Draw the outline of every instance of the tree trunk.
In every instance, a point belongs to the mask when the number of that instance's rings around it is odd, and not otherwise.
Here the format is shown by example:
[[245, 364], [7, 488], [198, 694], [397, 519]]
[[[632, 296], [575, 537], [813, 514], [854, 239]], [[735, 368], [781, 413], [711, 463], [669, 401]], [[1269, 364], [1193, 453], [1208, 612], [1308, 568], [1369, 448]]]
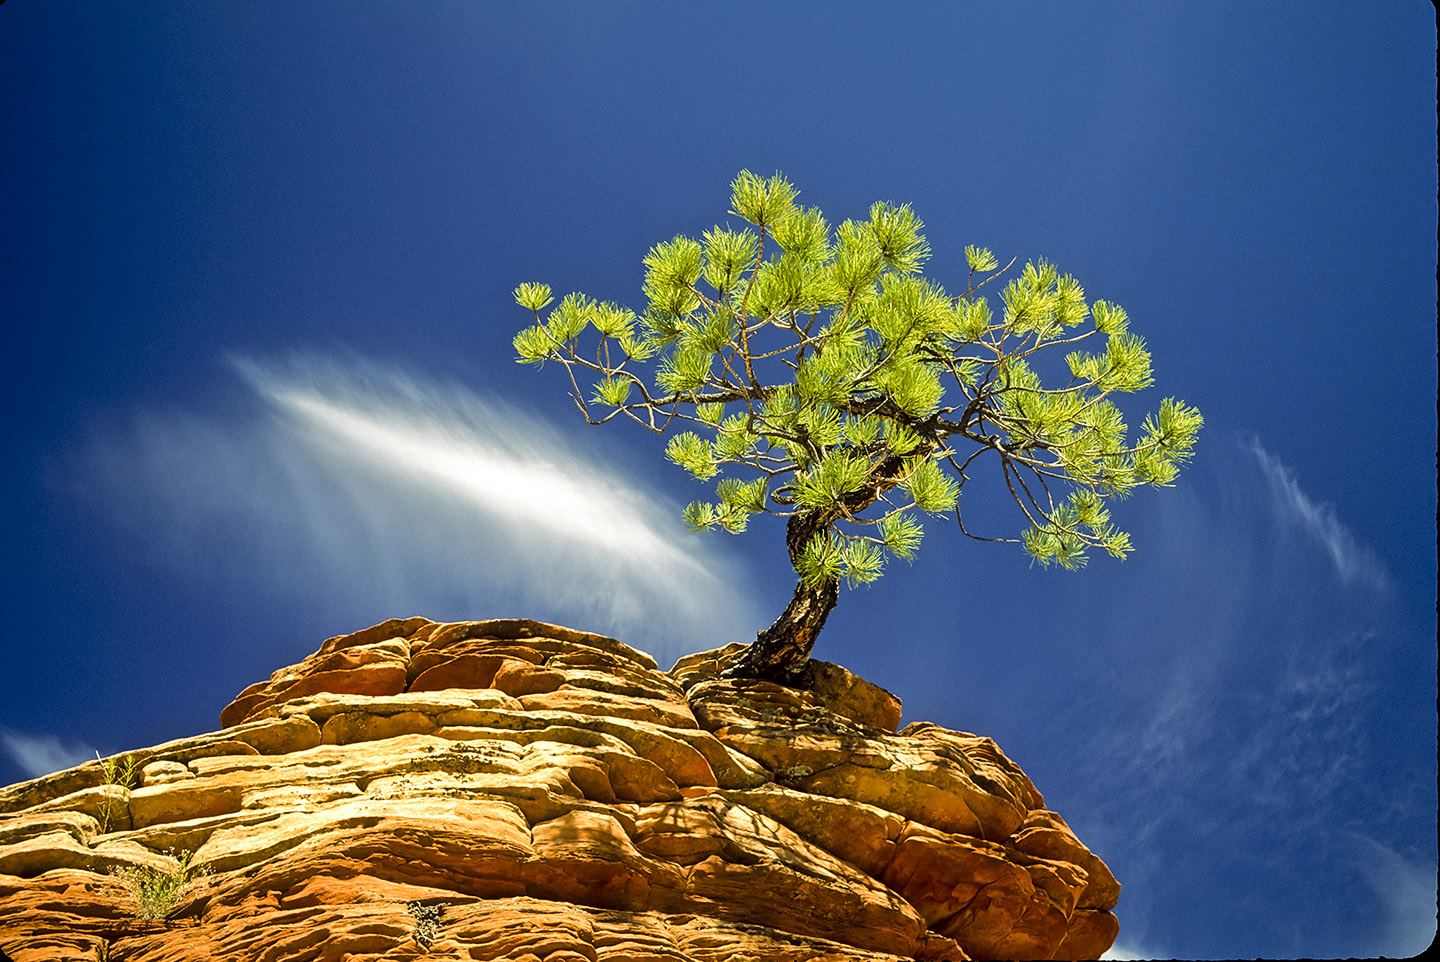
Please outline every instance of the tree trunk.
[[[773, 624], [759, 633], [755, 641], [722, 673], [724, 677], [754, 678], [807, 689], [810, 678], [808, 670], [810, 654], [828, 616], [838, 603], [839, 579], [833, 579], [818, 586], [809, 586], [802, 580], [798, 581], [790, 602]], [[827, 531], [832, 523], [846, 515], [855, 515], [871, 505], [900, 482], [904, 462], [900, 456], [891, 456], [873, 468], [866, 484], [844, 498], [842, 504], [826, 509], [806, 511], [791, 515], [786, 525], [786, 545], [792, 564], [797, 570], [800, 553], [815, 535]], [[932, 440], [924, 449], [927, 454], [939, 444]]]
[[[838, 602], [839, 580], [832, 579], [818, 586], [811, 586], [799, 580], [788, 605], [772, 625], [758, 633], [756, 640], [723, 672], [726, 677], [756, 678], [804, 688], [810, 654], [829, 614]], [[801, 513], [790, 516], [786, 528], [786, 544], [793, 565], [798, 562], [799, 554], [815, 534], [822, 532], [828, 527], [829, 519], [820, 514]]]

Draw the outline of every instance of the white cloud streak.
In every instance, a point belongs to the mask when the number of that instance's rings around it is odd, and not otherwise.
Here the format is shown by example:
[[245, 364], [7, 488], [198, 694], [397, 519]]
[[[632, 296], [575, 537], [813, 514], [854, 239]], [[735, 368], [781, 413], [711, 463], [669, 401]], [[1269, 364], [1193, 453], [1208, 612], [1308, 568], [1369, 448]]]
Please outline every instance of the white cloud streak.
[[1342, 582], [1348, 586], [1361, 585], [1382, 590], [1388, 588], [1389, 578], [1382, 563], [1371, 551], [1359, 543], [1351, 531], [1337, 520], [1333, 506], [1315, 502], [1300, 488], [1293, 471], [1263, 449], [1257, 440], [1252, 440], [1248, 448], [1259, 464], [1269, 485], [1273, 503], [1280, 517], [1323, 547], [1329, 556]]
[[756, 622], [741, 574], [725, 558], [720, 540], [691, 534], [680, 524], [678, 506], [623, 479], [624, 470], [580, 451], [577, 443], [519, 409], [452, 384], [433, 383], [366, 363], [308, 356], [279, 363], [240, 358], [232, 363], [264, 407], [240, 419], [156, 413], [91, 445], [85, 475], [107, 511], [127, 523], [153, 551], [182, 567], [215, 566], [232, 579], [284, 592], [306, 591], [375, 619], [417, 613], [440, 619], [525, 616], [611, 633], [664, 658], [754, 636]]
[[30, 734], [7, 728], [0, 728], [0, 748], [24, 774], [27, 779], [37, 778], [73, 767], [97, 757], [97, 750], [89, 744], [48, 734]]
[[[1213, 952], [1326, 958], [1400, 943], [1401, 937], [1336, 925], [1341, 900], [1350, 899], [1357, 868], [1343, 837], [1361, 823], [1386, 840], [1407, 836], [1417, 804], [1425, 805], [1424, 759], [1395, 758], [1382, 737], [1392, 705], [1384, 690], [1399, 640], [1391, 635], [1390, 577], [1383, 564], [1335, 515], [1301, 489], [1290, 469], [1252, 440], [1209, 451], [1208, 480], [1158, 500], [1147, 565], [1126, 574], [1124, 596], [1132, 600], [1126, 621], [1113, 627], [1111, 655], [1128, 663], [1074, 715], [1094, 729], [1087, 770], [1106, 773], [1089, 796], [1066, 804], [1083, 838], [1108, 859], [1127, 888], [1118, 909], [1123, 937], [1112, 958], [1140, 958], [1160, 944], [1191, 958]], [[1244, 912], [1243, 895], [1256, 879], [1296, 892], [1295, 911], [1272, 915], [1253, 945], [1231, 946], [1202, 922], [1206, 915]], [[1373, 881], [1375, 896], [1397, 920], [1414, 920], [1422, 895], [1405, 873], [1379, 858], [1371, 868], [1399, 879], [1387, 897]], [[1205, 877], [1207, 902], [1189, 907], [1185, 886]], [[1410, 931], [1410, 922], [1394, 920], [1389, 928]]]
[[1167, 959], [1172, 957], [1170, 953], [1152, 951], [1141, 947], [1134, 943], [1121, 939], [1101, 956], [1101, 960], [1117, 960], [1117, 962], [1133, 962], [1137, 960]]
[[1382, 909], [1383, 925], [1377, 955], [1394, 958], [1420, 957], [1435, 942], [1437, 934], [1437, 875], [1434, 864], [1426, 864], [1424, 859], [1406, 858], [1393, 849], [1357, 832], [1351, 837], [1356, 849], [1355, 865], [1358, 872], [1373, 892]]

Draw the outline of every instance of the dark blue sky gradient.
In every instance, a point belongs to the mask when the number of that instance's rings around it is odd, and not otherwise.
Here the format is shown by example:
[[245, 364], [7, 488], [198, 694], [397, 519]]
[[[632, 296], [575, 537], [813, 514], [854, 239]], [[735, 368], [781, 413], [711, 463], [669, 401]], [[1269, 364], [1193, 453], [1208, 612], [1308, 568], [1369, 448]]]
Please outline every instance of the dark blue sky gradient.
[[[942, 520], [931, 521], [918, 561], [843, 597], [817, 651], [896, 691], [908, 716], [994, 736], [1123, 882], [1119, 954], [1212, 958], [1410, 954], [1433, 936], [1435, 863], [1436, 170], [1434, 10], [1419, 3], [787, 4], [380, 3], [70, 4], [12, 0], [0, 9], [0, 309], [8, 349], [3, 391], [3, 604], [13, 619], [0, 686], [0, 783], [31, 777], [42, 767], [209, 730], [232, 694], [336, 635], [396, 615], [456, 619], [522, 614], [615, 633], [666, 660], [697, 646], [652, 618], [600, 624], [541, 582], [519, 592], [450, 570], [524, 548], [500, 527], [448, 527], [456, 502], [401, 482], [326, 475], [235, 363], [247, 359], [277, 378], [297, 356], [388, 390], [389, 374], [435, 385], [431, 406], [478, 404], [513, 431], [542, 432], [673, 507], [706, 493], [658, 456], [662, 442], [620, 425], [584, 430], [556, 369], [516, 366], [509, 339], [526, 320], [510, 291], [527, 280], [640, 306], [641, 258], [651, 244], [723, 222], [736, 171], [784, 172], [835, 224], [881, 198], [914, 205], [935, 253], [926, 273], [952, 288], [962, 285], [965, 244], [1056, 262], [1097, 297], [1123, 304], [1154, 356], [1157, 385], [1128, 408], [1133, 424], [1169, 394], [1198, 405], [1208, 420], [1196, 461], [1175, 490], [1139, 494], [1114, 511], [1138, 548], [1124, 564], [1100, 557], [1076, 576], [1031, 569], [1017, 548], [968, 542]], [[778, 612], [790, 590], [779, 524], [756, 524], [745, 537], [686, 540], [686, 550], [724, 570], [752, 631]], [[982, 478], [963, 494], [975, 530], [1014, 537], [1020, 525]], [[583, 595], [587, 574], [557, 573]]]

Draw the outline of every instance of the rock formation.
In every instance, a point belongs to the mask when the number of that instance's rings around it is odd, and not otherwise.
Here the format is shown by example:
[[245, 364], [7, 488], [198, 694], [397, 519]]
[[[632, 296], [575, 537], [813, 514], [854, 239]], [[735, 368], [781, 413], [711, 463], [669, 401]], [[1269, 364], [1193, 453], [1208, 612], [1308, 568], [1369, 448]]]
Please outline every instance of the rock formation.
[[[551, 962], [733, 962], [1096, 958], [1114, 942], [1119, 885], [991, 739], [915, 722], [897, 733], [901, 705], [892, 695], [834, 665], [819, 662], [811, 691], [718, 676], [741, 646], [686, 657], [666, 674], [648, 656], [613, 639], [523, 619], [444, 624], [411, 617], [327, 640], [316, 654], [245, 690], [221, 713], [222, 730], [133, 752], [134, 784], [96, 762], [0, 790], [0, 946], [13, 960], [304, 960], [455, 959]], [[171, 879], [184, 852], [207, 867], [155, 921], [138, 918], [135, 878]]]

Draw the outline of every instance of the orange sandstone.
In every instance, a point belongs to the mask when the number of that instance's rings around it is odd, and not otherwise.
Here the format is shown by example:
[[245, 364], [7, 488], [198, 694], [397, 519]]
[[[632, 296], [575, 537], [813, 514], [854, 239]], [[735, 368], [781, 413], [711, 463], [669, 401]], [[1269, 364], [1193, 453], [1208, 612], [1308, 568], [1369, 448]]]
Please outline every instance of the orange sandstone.
[[[524, 619], [443, 624], [411, 617], [330, 639], [314, 655], [244, 690], [221, 714], [222, 730], [136, 751], [137, 785], [106, 785], [98, 762], [0, 790], [0, 946], [13, 960], [315, 960], [442, 959], [650, 962], [1098, 958], [1115, 940], [1118, 883], [992, 740], [919, 722], [897, 732], [901, 704], [892, 695], [837, 666], [818, 662], [810, 691], [718, 677], [739, 646], [685, 657], [667, 674], [648, 656], [614, 639]], [[115, 869], [173, 870], [182, 850], [209, 866], [163, 921], [143, 921]]]

